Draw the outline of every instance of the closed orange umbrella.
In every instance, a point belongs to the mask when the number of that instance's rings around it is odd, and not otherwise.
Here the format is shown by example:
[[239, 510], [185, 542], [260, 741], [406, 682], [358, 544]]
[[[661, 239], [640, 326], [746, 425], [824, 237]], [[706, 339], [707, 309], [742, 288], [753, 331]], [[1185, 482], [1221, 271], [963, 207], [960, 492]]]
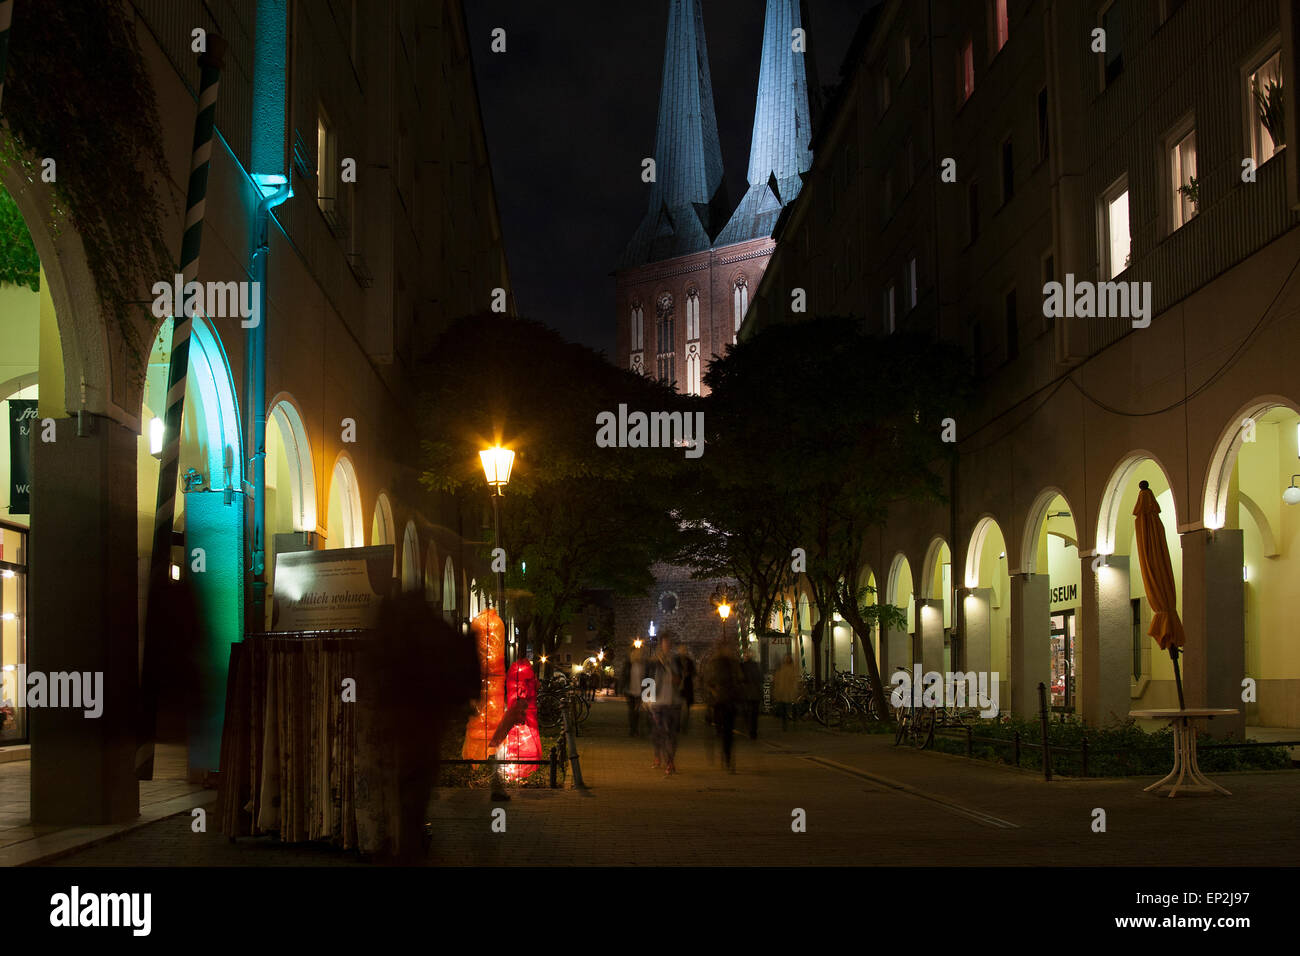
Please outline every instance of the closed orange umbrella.
[[1164, 529], [1160, 517], [1160, 508], [1146, 481], [1142, 481], [1134, 510], [1137, 547], [1145, 591], [1153, 612], [1152, 622], [1148, 631], [1162, 649], [1168, 650], [1173, 662], [1180, 709], [1184, 709], [1183, 694], [1178, 659], [1178, 650], [1185, 642], [1184, 628], [1177, 612], [1175, 582]]

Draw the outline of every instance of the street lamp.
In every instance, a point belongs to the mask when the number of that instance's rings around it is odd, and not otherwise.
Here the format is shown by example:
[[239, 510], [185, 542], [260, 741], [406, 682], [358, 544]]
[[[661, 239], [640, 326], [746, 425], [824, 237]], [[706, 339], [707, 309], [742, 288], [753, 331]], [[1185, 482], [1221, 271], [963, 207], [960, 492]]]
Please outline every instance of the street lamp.
[[499, 501], [509, 480], [515, 455], [514, 451], [495, 444], [492, 448], [479, 451], [480, 456], [487, 483], [492, 490], [492, 498], [494, 521], [494, 563], [498, 562], [496, 594], [496, 608], [504, 623], [504, 561], [499, 561], [501, 544], [500, 537], [501, 526]]

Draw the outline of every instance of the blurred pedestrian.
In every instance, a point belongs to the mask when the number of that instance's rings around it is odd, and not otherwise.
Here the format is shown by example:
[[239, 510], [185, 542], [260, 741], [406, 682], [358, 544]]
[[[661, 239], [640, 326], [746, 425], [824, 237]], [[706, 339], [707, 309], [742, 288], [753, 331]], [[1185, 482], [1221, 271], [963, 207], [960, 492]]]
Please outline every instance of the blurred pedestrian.
[[744, 677], [744, 695], [749, 738], [757, 739], [758, 717], [761, 704], [762, 690], [762, 675], [758, 664], [755, 660], [752, 648], [746, 648], [742, 665], [742, 670]]
[[724, 639], [719, 641], [705, 668], [705, 681], [715, 729], [722, 746], [722, 761], [729, 771], [734, 772], [733, 740], [737, 707], [744, 703], [745, 681], [735, 647], [729, 640]]
[[696, 664], [687, 647], [683, 644], [678, 655], [681, 678], [681, 688], [682, 710], [680, 729], [682, 734], [687, 734], [689, 727], [691, 710], [695, 697], [695, 690]]
[[798, 696], [801, 675], [792, 658], [791, 654], [787, 652], [783, 662], [773, 678], [772, 693], [781, 717], [783, 731], [788, 730], [789, 723], [793, 718], [793, 705]]
[[642, 684], [645, 674], [645, 652], [637, 640], [629, 650], [627, 662], [625, 666], [624, 693], [628, 708], [628, 716], [629, 736], [639, 736], [639, 724], [641, 709]]
[[674, 639], [667, 631], [660, 636], [658, 649], [651, 663], [652, 677], [654, 681], [651, 714], [653, 724], [654, 768], [663, 768], [666, 776], [676, 772], [675, 759], [681, 700], [680, 690], [681, 676], [678, 657], [674, 651]]
[[393, 749], [399, 805], [393, 844], [389, 846], [390, 861], [403, 866], [425, 862], [429, 846], [425, 833], [426, 810], [436, 781], [444, 728], [481, 692], [480, 662], [472, 639], [462, 634], [431, 611], [422, 594], [410, 593], [386, 600], [381, 607], [376, 635], [365, 647], [381, 691], [374, 698], [379, 702], [381, 725]]

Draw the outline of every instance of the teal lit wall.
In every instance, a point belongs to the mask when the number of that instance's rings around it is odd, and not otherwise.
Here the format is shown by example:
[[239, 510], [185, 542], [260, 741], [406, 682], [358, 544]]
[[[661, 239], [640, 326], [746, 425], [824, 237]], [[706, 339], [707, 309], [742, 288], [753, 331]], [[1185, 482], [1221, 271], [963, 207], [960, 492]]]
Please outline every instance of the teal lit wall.
[[287, 0], [258, 0], [255, 41], [251, 139], [251, 173], [255, 176], [286, 174], [285, 152], [287, 139], [287, 87], [286, 76], [288, 20], [287, 15]]
[[[196, 698], [190, 710], [188, 763], [191, 771], [218, 770], [230, 645], [242, 639], [244, 582], [243, 567], [244, 496], [234, 494], [228, 506], [223, 492], [201, 491], [185, 493], [186, 580], [192, 585], [199, 621], [198, 643], [191, 662], [196, 680]], [[207, 569], [201, 573], [190, 570], [194, 548], [205, 549]]]

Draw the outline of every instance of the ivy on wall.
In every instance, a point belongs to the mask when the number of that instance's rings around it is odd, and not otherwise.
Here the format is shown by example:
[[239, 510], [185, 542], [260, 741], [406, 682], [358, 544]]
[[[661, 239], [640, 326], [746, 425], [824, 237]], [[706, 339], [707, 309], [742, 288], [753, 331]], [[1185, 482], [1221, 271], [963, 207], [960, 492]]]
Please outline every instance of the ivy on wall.
[[0, 187], [0, 285], [13, 285], [28, 288], [33, 291], [39, 291], [39, 259], [26, 225], [14, 201], [7, 191]]
[[15, 3], [2, 107], [6, 127], [0, 141], [3, 161], [22, 171], [30, 183], [48, 175], [52, 158], [54, 200], [46, 215], [47, 225], [56, 236], [66, 221], [80, 238], [108, 320], [117, 322], [135, 364], [133, 375], [141, 376], [150, 343], [143, 341], [131, 311], [153, 283], [174, 273], [174, 258], [161, 232], [161, 208], [153, 186], [168, 170], [155, 98], [127, 4], [102, 0], [25, 0]]

